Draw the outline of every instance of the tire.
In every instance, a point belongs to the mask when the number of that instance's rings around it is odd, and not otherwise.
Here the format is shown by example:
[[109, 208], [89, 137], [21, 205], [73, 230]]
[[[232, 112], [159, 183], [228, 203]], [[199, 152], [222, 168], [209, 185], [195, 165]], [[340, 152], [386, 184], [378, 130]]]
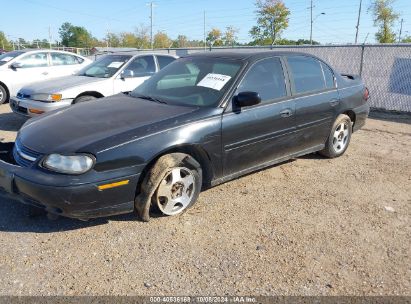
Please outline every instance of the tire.
[[140, 218], [144, 221], [148, 221], [150, 217], [150, 213], [157, 212], [164, 216], [171, 216], [181, 214], [193, 205], [196, 201], [201, 191], [202, 181], [202, 170], [200, 165], [194, 158], [189, 155], [181, 153], [172, 153], [159, 158], [155, 164], [147, 173], [141, 185], [140, 194], [136, 197], [135, 204], [135, 209]]
[[73, 102], [73, 104], [76, 104], [89, 101], [96, 99], [96, 97], [89, 95], [85, 95], [83, 96], [77, 97]]
[[7, 91], [7, 89], [2, 85], [0, 85], [0, 104], [3, 104], [7, 102], [9, 98]]
[[348, 147], [351, 139], [352, 131], [352, 122], [347, 115], [343, 114], [339, 115], [334, 123], [328, 138], [325, 145], [325, 148], [318, 153], [329, 158], [335, 158], [340, 156], [344, 154]]

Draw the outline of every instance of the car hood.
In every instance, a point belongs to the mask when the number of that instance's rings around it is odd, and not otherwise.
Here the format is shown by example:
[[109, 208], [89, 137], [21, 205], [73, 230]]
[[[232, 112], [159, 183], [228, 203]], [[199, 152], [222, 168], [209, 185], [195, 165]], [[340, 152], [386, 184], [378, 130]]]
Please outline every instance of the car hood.
[[124, 141], [141, 136], [145, 136], [151, 132], [157, 132], [165, 125], [164, 121], [172, 121], [174, 125], [179, 122], [179, 117], [197, 110], [199, 108], [170, 105], [131, 97], [124, 94], [120, 94], [83, 103], [67, 108], [51, 112], [40, 117], [29, 120], [21, 129], [19, 133], [19, 139], [24, 146], [41, 153], [54, 153], [99, 152], [89, 148], [95, 143], [99, 143], [99, 149], [108, 148], [117, 144], [121, 135]]
[[31, 95], [37, 93], [56, 93], [79, 86], [103, 81], [108, 80], [105, 78], [99, 78], [83, 76], [71, 75], [69, 76], [61, 77], [50, 80], [45, 81], [37, 82], [31, 85], [26, 86], [21, 89], [20, 92], [27, 95]]

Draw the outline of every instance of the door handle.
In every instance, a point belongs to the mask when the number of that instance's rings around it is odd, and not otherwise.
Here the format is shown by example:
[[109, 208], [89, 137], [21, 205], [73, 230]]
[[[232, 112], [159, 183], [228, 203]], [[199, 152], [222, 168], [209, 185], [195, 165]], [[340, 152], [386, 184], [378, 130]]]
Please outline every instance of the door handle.
[[338, 99], [333, 99], [331, 101], [330, 99], [330, 104], [331, 106], [335, 106], [341, 101]]
[[280, 116], [285, 118], [289, 117], [293, 115], [293, 113], [291, 109], [286, 109], [280, 112]]
[[46, 75], [50, 74], [46, 71], [42, 73], [42, 75]]

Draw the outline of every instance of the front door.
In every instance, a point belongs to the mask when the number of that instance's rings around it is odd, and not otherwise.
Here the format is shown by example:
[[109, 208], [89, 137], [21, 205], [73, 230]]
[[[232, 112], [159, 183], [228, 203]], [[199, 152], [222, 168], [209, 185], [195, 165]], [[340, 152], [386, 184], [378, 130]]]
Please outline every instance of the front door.
[[17, 61], [20, 65], [20, 68], [10, 69], [10, 70], [7, 76], [10, 80], [9, 82], [13, 84], [11, 90], [11, 95], [15, 95], [23, 86], [36, 82], [51, 79], [50, 70], [48, 56], [48, 52], [38, 52], [40, 53], [27, 54]]
[[261, 60], [253, 64], [246, 73], [236, 91], [235, 95], [241, 92], [258, 92], [262, 100], [261, 104], [255, 106], [236, 109], [234, 102], [223, 115], [222, 122], [222, 134], [224, 159], [223, 161], [224, 173], [226, 177], [245, 170], [269, 163], [290, 153], [293, 145], [293, 132], [295, 128], [295, 101], [291, 99], [287, 80], [286, 80], [282, 61], [278, 56]]
[[152, 76], [156, 71], [156, 66], [153, 55], [147, 55], [134, 58], [123, 70], [117, 77], [114, 81], [114, 94], [122, 92], [129, 92], [133, 90], [140, 85], [146, 80]]

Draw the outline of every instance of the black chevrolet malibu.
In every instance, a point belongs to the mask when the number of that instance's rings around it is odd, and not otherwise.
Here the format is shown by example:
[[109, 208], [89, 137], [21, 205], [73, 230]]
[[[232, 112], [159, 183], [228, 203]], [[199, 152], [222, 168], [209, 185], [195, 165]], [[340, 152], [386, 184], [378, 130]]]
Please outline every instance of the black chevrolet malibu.
[[0, 188], [24, 203], [45, 209], [48, 213], [83, 219], [125, 213], [134, 211], [145, 221], [153, 211], [167, 216], [179, 214], [195, 203], [201, 190], [277, 163], [306, 154], [319, 151], [322, 155], [333, 158], [342, 155], [348, 147], [352, 133], [363, 126], [369, 112], [367, 89], [358, 77], [350, 75], [340, 75], [322, 60], [307, 54], [279, 52], [240, 53], [214, 52], [191, 55], [175, 61], [129, 94], [121, 94], [56, 111], [28, 121], [20, 130], [15, 143], [3, 143], [1, 147], [0, 176]]

